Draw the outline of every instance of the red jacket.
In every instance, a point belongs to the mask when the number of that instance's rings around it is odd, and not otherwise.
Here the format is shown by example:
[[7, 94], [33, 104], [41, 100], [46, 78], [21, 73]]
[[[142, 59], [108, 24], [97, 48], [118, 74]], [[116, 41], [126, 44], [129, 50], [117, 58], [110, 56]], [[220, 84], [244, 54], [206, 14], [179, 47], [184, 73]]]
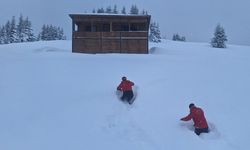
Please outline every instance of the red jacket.
[[194, 106], [194, 107], [191, 108], [190, 113], [189, 115], [181, 119], [183, 121], [188, 121], [192, 119], [193, 119], [195, 129], [196, 128], [208, 128], [208, 125], [206, 119], [204, 115], [204, 113], [202, 109]]
[[125, 80], [124, 82], [123, 80], [117, 88], [118, 90], [125, 91], [131, 91], [132, 89], [132, 85], [133, 87], [134, 83], [128, 80]]

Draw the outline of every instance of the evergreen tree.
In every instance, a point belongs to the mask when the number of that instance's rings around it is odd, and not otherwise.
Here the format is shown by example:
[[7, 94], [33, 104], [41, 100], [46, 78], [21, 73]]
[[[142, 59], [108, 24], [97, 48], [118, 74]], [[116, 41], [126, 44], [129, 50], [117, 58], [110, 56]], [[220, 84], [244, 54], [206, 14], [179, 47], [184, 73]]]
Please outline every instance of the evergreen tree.
[[57, 33], [54, 26], [50, 25], [49, 24], [48, 31], [48, 40], [56, 40]]
[[114, 5], [113, 12], [114, 14], [118, 14], [117, 5]]
[[139, 10], [136, 5], [132, 5], [130, 10], [130, 14], [139, 14]]
[[5, 39], [4, 43], [7, 44], [9, 44], [11, 41], [11, 25], [10, 21], [6, 21], [8, 22], [5, 24]]
[[4, 31], [5, 33], [4, 29], [5, 30], [3, 26], [1, 27], [0, 28], [0, 44], [4, 44], [4, 39], [5, 35]]
[[33, 31], [31, 27], [31, 23], [28, 19], [28, 17], [24, 20], [22, 15], [20, 15], [18, 24], [16, 26], [16, 21], [14, 16], [13, 16], [11, 21], [7, 21], [7, 23], [2, 27], [1, 28], [1, 44], [17, 43], [18, 42], [34, 41], [35, 39], [35, 37], [33, 33], [31, 32]]
[[30, 22], [27, 16], [26, 19], [24, 21], [24, 33], [25, 37], [24, 40], [26, 42], [31, 42], [35, 41], [35, 37], [33, 33], [32, 25], [31, 24], [31, 20]]
[[121, 13], [124, 14], [126, 14], [126, 8], [123, 6]]
[[97, 10], [97, 13], [104, 13], [105, 12], [103, 8], [101, 8]]
[[146, 11], [143, 9], [142, 14], [145, 15], [146, 15]]
[[186, 39], [183, 35], [181, 38], [181, 41], [185, 42], [186, 40]]
[[46, 29], [47, 29], [46, 25], [44, 24], [42, 27], [41, 31], [38, 36], [39, 38], [39, 40], [45, 40], [47, 36], [47, 34], [45, 33], [47, 33]]
[[5, 24], [2, 28], [2, 36], [3, 34], [2, 39], [2, 44], [8, 44], [7, 33]]
[[22, 14], [21, 14], [19, 18], [19, 22], [17, 26], [17, 41], [20, 42], [25, 42], [24, 37], [25, 39], [25, 25], [24, 20]]
[[10, 26], [10, 43], [14, 43], [17, 42], [17, 30], [15, 17], [13, 15], [12, 20]]
[[62, 28], [51, 25], [43, 25], [42, 30], [39, 34], [39, 36], [38, 34], [39, 40], [47, 41], [54, 40], [64, 40], [67, 38], [64, 35], [63, 29]]
[[175, 41], [186, 41], [186, 38], [184, 36], [180, 36], [177, 32], [175, 35], [174, 33], [172, 40]]
[[105, 13], [112, 13], [111, 5], [110, 7], [109, 5], [106, 9]]
[[215, 29], [214, 36], [211, 41], [211, 43], [212, 47], [219, 48], [226, 48], [226, 44], [225, 43], [227, 40], [227, 36], [225, 34], [224, 28], [218, 24]]
[[150, 29], [149, 40], [152, 42], [158, 43], [161, 42], [161, 38], [160, 33], [159, 24], [158, 24], [154, 22], [150, 24]]
[[96, 13], [95, 8], [94, 10], [93, 8], [92, 13]]
[[57, 40], [66, 40], [66, 37], [64, 36], [64, 32], [62, 28], [58, 27], [57, 30], [58, 31], [57, 36]]

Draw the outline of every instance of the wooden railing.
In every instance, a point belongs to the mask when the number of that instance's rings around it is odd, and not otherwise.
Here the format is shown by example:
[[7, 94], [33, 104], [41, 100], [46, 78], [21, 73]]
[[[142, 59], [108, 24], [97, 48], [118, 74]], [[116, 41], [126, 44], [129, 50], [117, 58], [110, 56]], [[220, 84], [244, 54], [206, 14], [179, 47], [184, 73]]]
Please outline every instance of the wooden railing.
[[73, 52], [77, 52], [96, 53], [148, 53], [148, 32], [141, 32], [135, 31], [137, 32], [73, 32], [72, 39], [73, 40], [72, 44]]

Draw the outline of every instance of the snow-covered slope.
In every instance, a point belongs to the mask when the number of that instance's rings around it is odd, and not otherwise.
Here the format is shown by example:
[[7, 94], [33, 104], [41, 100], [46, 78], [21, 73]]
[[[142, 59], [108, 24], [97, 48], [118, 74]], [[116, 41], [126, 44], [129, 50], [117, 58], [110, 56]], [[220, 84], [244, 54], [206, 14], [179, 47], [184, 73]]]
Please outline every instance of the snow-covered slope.
[[[98, 150], [102, 149], [117, 150], [164, 150], [168, 149], [175, 150], [189, 149], [196, 150], [246, 150], [250, 148], [249, 139], [250, 130], [247, 126], [250, 122], [249, 116], [250, 96], [250, 47], [228, 45], [226, 49], [211, 48], [207, 43], [194, 43], [165, 41], [159, 44], [150, 43], [151, 54], [147, 55], [125, 54], [79, 54], [71, 53], [71, 41], [56, 41], [52, 42], [40, 42], [5, 45], [0, 45], [0, 150]], [[180, 118], [188, 114], [188, 105], [192, 102], [204, 110], [212, 132], [208, 134], [202, 134], [199, 138], [191, 130], [192, 122], [179, 122]], [[120, 81], [122, 76], [126, 76], [139, 87], [137, 98], [133, 106], [126, 105], [118, 100], [115, 94], [115, 90]]]

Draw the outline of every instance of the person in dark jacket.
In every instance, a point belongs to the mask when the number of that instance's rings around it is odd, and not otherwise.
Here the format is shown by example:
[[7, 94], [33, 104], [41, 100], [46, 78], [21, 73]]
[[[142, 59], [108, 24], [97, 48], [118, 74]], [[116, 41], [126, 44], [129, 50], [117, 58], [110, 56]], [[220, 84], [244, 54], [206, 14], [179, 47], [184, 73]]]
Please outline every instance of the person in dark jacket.
[[134, 95], [132, 90], [132, 86], [134, 86], [134, 83], [131, 81], [127, 80], [127, 79], [126, 77], [122, 77], [122, 81], [121, 82], [117, 88], [117, 90], [119, 90], [123, 92], [123, 94], [121, 98], [124, 102], [125, 100], [130, 104], [132, 104], [132, 101], [131, 101]]
[[202, 133], [207, 133], [209, 132], [209, 128], [203, 111], [202, 109], [197, 107], [192, 103], [189, 106], [190, 112], [188, 116], [181, 118], [182, 121], [188, 121], [192, 119], [194, 123], [195, 130], [194, 132], [198, 135], [200, 135]]

